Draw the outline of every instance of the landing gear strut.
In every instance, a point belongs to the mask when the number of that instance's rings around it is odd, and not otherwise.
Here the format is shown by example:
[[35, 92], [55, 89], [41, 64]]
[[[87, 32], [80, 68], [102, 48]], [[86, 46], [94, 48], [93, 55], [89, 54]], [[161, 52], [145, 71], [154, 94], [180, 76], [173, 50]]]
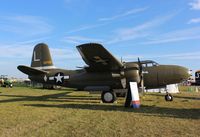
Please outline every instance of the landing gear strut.
[[167, 94], [165, 96], [165, 100], [168, 101], [173, 101], [173, 96], [167, 92]]
[[102, 102], [105, 103], [114, 103], [112, 102], [116, 101], [117, 97], [116, 98], [116, 93], [112, 91], [103, 91], [101, 95]]

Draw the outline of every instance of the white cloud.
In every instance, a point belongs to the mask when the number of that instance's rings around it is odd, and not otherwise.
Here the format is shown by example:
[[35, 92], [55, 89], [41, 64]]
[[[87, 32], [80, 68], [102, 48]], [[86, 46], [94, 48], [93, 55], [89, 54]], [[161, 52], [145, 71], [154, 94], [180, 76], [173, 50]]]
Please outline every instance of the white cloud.
[[50, 33], [53, 29], [53, 27], [46, 22], [44, 18], [38, 16], [20, 15], [16, 15], [14, 16], [0, 16], [1, 23], [0, 30], [4, 32], [11, 33], [24, 36], [32, 36], [41, 34], [45, 34]]
[[[146, 6], [145, 8], [141, 8], [135, 9], [130, 10], [123, 13], [121, 13], [112, 17], [106, 18], [101, 18], [97, 20], [97, 22], [106, 21], [110, 21], [121, 18], [132, 15], [138, 13], [139, 13], [146, 10], [147, 8]], [[87, 25], [81, 26], [78, 28], [68, 31], [67, 33], [72, 33], [82, 31], [96, 28], [104, 26], [109, 24], [109, 22], [103, 22], [105, 23], [100, 23]], [[70, 0], [69, 0], [70, 3], [72, 1]], [[68, 0], [66, 1], [68, 2]]]
[[[21, 60], [22, 59], [29, 58], [32, 54], [33, 47], [38, 43], [43, 41], [44, 40], [50, 38], [48, 37], [41, 37], [43, 38], [34, 39], [25, 41], [17, 42], [13, 42], [9, 44], [0, 43], [0, 54], [1, 58], [11, 58], [15, 59], [14, 61], [13, 59], [14, 63], [16, 60], [17, 59]], [[9, 62], [12, 62], [12, 59], [11, 61]]]
[[141, 55], [143, 54], [137, 55], [127, 55], [123, 56], [123, 59], [127, 61], [130, 61], [137, 60], [138, 57], [143, 60], [148, 59], [148, 60], [151, 59], [158, 59], [163, 58], [161, 59], [176, 60], [199, 60], [200, 58], [200, 52], [186, 52], [184, 53], [180, 53], [166, 54], [158, 55], [160, 54], [154, 55], [156, 54], [147, 54]]
[[53, 59], [58, 60], [62, 60], [71, 59], [75, 60], [77, 59], [81, 59], [80, 55], [79, 55], [77, 50], [69, 48], [64, 47], [66, 48], [52, 48], [50, 47], [51, 54]]
[[154, 58], [164, 58], [178, 60], [195, 60], [193, 59], [199, 60], [200, 58], [200, 52], [187, 52], [185, 53], [177, 53], [173, 54], [159, 55], [155, 56], [151, 55], [153, 56], [149, 56], [147, 57]]
[[24, 59], [29, 58], [32, 53], [32, 50], [33, 46], [29, 44], [25, 44], [27, 45], [22, 45], [15, 47], [15, 46], [7, 48], [9, 47], [5, 46], [1, 46], [0, 49], [1, 61], [5, 59], [10, 61], [9, 62], [9, 63], [14, 62], [16, 62], [22, 59]]
[[169, 15], [161, 17], [155, 18], [140, 25], [132, 27], [133, 28], [122, 28], [117, 30], [116, 33], [117, 34], [114, 34], [112, 39], [106, 42], [106, 44], [111, 44], [124, 41], [133, 40], [137, 38], [146, 37], [150, 35], [151, 34], [151, 30], [156, 27], [164, 23], [172, 18], [175, 14], [170, 14], [172, 15]]
[[108, 24], [106, 23], [103, 23], [99, 24], [93, 24], [89, 25], [81, 26], [78, 28], [68, 31], [67, 33], [72, 33], [82, 31], [91, 29], [100, 27]]
[[50, 50], [52, 57], [53, 62], [56, 67], [61, 68], [72, 69], [76, 69], [77, 63], [80, 66], [84, 66], [85, 64], [76, 48], [74, 47], [72, 48], [68, 47], [58, 48], [50, 47]]
[[99, 21], [110, 21], [121, 18], [132, 15], [138, 13], [145, 11], [147, 8], [145, 7], [146, 8], [142, 8], [134, 9], [130, 10], [123, 13], [121, 13], [117, 15], [115, 15], [111, 17], [104, 18], [100, 18]]
[[62, 40], [62, 41], [73, 44], [89, 43], [91, 42], [96, 43], [94, 42], [98, 43], [100, 42], [100, 43], [104, 41], [100, 39], [91, 38], [80, 36], [68, 36], [66, 37]]
[[171, 59], [182, 60], [199, 60], [200, 58], [200, 53], [197, 54], [199, 55], [195, 55], [185, 56], [187, 55], [177, 56], [171, 57]]
[[188, 23], [189, 24], [196, 23], [200, 23], [200, 18], [195, 18], [191, 19]]
[[196, 27], [192, 28], [186, 29], [174, 31], [163, 34], [160, 34], [156, 37], [148, 41], [144, 42], [141, 43], [144, 44], [159, 44], [173, 42], [181, 41], [190, 40], [200, 39], [200, 27]]
[[139, 58], [145, 58], [145, 56], [143, 55], [138, 55], [140, 54], [136, 55], [137, 54], [131, 55], [130, 54], [128, 55], [122, 56], [122, 60], [125, 61], [130, 61], [137, 60]]
[[195, 0], [192, 2], [188, 4], [190, 5], [192, 10], [200, 10], [200, 0]]

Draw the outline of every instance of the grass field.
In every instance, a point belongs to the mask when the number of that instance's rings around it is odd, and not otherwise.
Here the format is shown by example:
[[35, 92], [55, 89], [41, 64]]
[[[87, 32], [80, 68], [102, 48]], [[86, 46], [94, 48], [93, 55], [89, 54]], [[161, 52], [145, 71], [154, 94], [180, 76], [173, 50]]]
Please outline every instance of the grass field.
[[73, 92], [68, 89], [64, 90], [48, 90], [16, 87], [13, 88], [0, 88], [0, 136], [5, 137], [65, 137], [63, 136], [70, 137], [102, 137], [113, 137], [152, 136], [161, 136], [165, 137], [178, 136], [187, 136], [194, 137], [200, 136], [200, 93], [192, 92], [185, 92], [177, 94], [174, 94], [174, 102], [165, 102], [163, 95], [156, 93], [149, 93], [141, 98], [141, 103], [142, 105], [140, 109], [123, 108], [124, 98], [119, 98], [117, 103], [111, 104], [106, 104], [100, 103], [100, 95], [93, 95], [86, 92]]

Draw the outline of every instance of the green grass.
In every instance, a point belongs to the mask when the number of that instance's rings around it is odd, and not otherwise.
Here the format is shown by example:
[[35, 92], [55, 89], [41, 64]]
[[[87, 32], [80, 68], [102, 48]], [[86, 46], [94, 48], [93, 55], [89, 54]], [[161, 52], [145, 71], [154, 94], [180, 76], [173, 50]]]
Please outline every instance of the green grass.
[[11, 88], [0, 88], [0, 136], [7, 137], [64, 137], [64, 136], [68, 137], [102, 137], [114, 137], [119, 136], [123, 137], [140, 136], [196, 136], [200, 136], [200, 93], [192, 92], [183, 92], [178, 94], [174, 94], [174, 102], [165, 102], [163, 95], [156, 93], [149, 93], [141, 98], [141, 103], [142, 105], [140, 109], [124, 108], [123, 106], [124, 102], [124, 98], [119, 98], [117, 103], [111, 104], [106, 104], [100, 103], [100, 95], [93, 95], [86, 92], [74, 92], [69, 89], [61, 90], [48, 90], [19, 87]]
[[196, 92], [196, 91], [200, 92], [200, 86], [179, 86], [179, 90], [186, 92]]

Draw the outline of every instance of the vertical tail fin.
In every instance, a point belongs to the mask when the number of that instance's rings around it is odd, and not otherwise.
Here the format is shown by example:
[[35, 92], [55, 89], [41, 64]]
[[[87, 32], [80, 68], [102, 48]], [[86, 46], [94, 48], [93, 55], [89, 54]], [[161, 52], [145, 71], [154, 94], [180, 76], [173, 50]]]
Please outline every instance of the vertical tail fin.
[[49, 69], [53, 69], [56, 67], [53, 64], [50, 53], [48, 46], [49, 45], [47, 45], [43, 43], [40, 43], [36, 45], [33, 51], [31, 66], [32, 67], [34, 68], [47, 70]]

